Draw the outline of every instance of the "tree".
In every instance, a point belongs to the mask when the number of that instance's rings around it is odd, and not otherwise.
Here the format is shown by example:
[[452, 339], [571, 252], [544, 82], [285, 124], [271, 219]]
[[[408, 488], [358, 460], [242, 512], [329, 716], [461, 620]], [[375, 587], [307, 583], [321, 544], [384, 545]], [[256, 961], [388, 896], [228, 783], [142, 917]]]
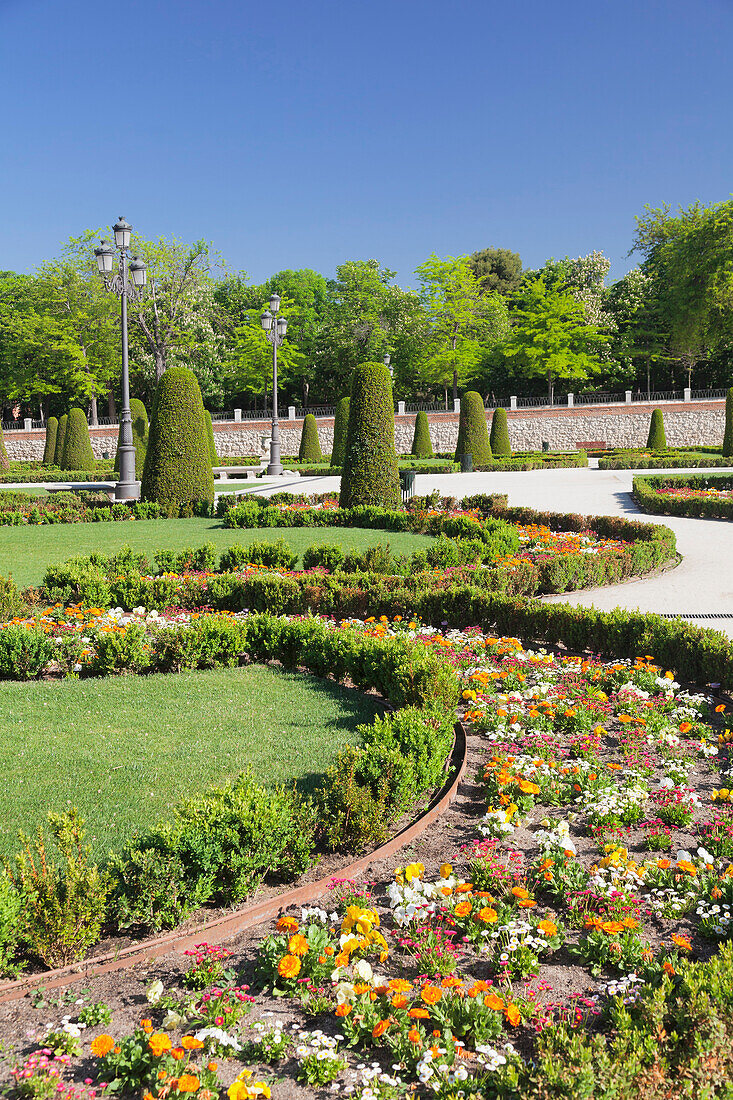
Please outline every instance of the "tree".
[[[135, 448], [135, 479], [141, 481], [147, 448], [149, 427], [147, 413], [144, 405], [140, 400], [132, 398], [130, 402], [130, 407], [132, 427], [132, 441]], [[115, 472], [119, 472], [119, 449], [121, 445], [121, 424], [120, 426], [114, 468]]]
[[607, 343], [607, 337], [586, 322], [584, 307], [570, 293], [548, 286], [542, 276], [526, 284], [521, 293], [515, 313], [516, 324], [502, 351], [504, 356], [513, 359], [520, 373], [530, 378], [544, 375], [547, 379], [549, 397], [552, 402], [555, 381], [583, 381], [601, 369], [597, 354]]
[[490, 447], [493, 456], [511, 456], [511, 448], [508, 429], [508, 420], [505, 408], [496, 408], [493, 413], [490, 437]]
[[733, 387], [728, 389], [726, 397], [725, 420], [725, 429], [722, 450], [723, 456], [729, 456], [733, 455]]
[[462, 454], [472, 454], [474, 467], [485, 465], [491, 462], [492, 454], [487, 427], [485, 407], [481, 395], [474, 391], [468, 391], [463, 394], [461, 401], [458, 436], [455, 454], [455, 461], [460, 461]]
[[432, 457], [434, 453], [431, 440], [427, 415], [424, 410], [419, 410], [416, 416], [411, 452], [413, 456], [422, 458], [427, 457]]
[[299, 462], [321, 462], [323, 457], [318, 432], [317, 424], [315, 416], [309, 413], [305, 417], [303, 423], [299, 452]]
[[58, 428], [58, 419], [52, 416], [47, 420], [44, 452], [42, 462], [43, 466], [52, 465], [54, 461]]
[[[242, 326], [235, 329], [234, 342], [230, 347], [229, 358], [225, 368], [230, 382], [241, 391], [248, 391], [254, 394], [262, 393], [264, 397], [263, 406], [267, 409], [268, 386], [272, 377], [273, 349], [260, 322], [262, 308], [247, 310]], [[287, 385], [302, 363], [303, 355], [297, 346], [290, 341], [288, 331], [288, 339], [278, 347], [278, 392]], [[283, 298], [279, 311], [289, 322], [293, 307], [289, 300]]]
[[647, 442], [647, 449], [654, 451], [662, 451], [667, 449], [666, 439], [663, 415], [661, 409], [654, 409], [651, 416], [650, 425]]
[[142, 479], [141, 494], [143, 499], [158, 502], [165, 511], [173, 514], [188, 513], [212, 506], [214, 493], [213, 475], [209, 453], [203, 403], [199, 385], [192, 372], [182, 367], [171, 367], [163, 375], [158, 385], [151, 416], [147, 451]]
[[87, 419], [85, 412], [78, 408], [72, 408], [69, 413], [64, 439], [63, 450], [60, 464], [63, 470], [90, 471], [96, 469], [96, 462], [91, 444]]
[[59, 418], [56, 442], [56, 446], [53, 463], [56, 467], [62, 468], [65, 439], [68, 421], [68, 414], [64, 414]]
[[344, 462], [349, 416], [350, 397], [344, 397], [337, 403], [334, 422], [334, 435], [331, 459], [331, 466], [342, 467]]
[[497, 293], [505, 297], [510, 297], [520, 288], [522, 277], [522, 262], [519, 254], [503, 248], [492, 247], [474, 252], [468, 259], [483, 293]]
[[394, 443], [394, 412], [391, 380], [387, 369], [382, 363], [361, 364], [353, 373], [345, 458], [341, 482], [340, 507], [347, 508], [365, 505], [395, 508], [401, 503], [397, 460]]

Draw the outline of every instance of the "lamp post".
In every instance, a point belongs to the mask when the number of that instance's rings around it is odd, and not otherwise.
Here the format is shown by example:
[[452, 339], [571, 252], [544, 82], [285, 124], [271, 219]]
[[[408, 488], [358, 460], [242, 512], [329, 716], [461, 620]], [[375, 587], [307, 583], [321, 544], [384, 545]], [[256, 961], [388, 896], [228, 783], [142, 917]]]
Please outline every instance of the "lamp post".
[[[121, 301], [122, 382], [122, 407], [120, 421], [119, 476], [115, 491], [115, 499], [121, 501], [139, 499], [140, 487], [135, 475], [135, 448], [133, 443], [130, 407], [127, 314], [127, 300], [137, 301], [141, 298], [147, 279], [146, 264], [137, 256], [128, 257], [132, 228], [121, 215], [113, 227], [115, 247], [103, 239], [94, 251], [100, 273], [106, 290], [116, 293]], [[117, 251], [119, 255], [116, 274], [114, 273]]]
[[264, 311], [261, 316], [261, 324], [273, 349], [273, 370], [272, 391], [273, 399], [270, 461], [267, 468], [267, 475], [272, 476], [280, 476], [283, 472], [280, 455], [280, 433], [278, 415], [278, 386], [277, 363], [277, 348], [282, 345], [287, 329], [287, 321], [285, 317], [278, 315], [280, 307], [281, 299], [277, 293], [272, 293], [269, 302], [269, 308]]
[[391, 364], [391, 357], [389, 353], [386, 353], [383, 360], [385, 366], [388, 370], [392, 379], [394, 378], [394, 368]]

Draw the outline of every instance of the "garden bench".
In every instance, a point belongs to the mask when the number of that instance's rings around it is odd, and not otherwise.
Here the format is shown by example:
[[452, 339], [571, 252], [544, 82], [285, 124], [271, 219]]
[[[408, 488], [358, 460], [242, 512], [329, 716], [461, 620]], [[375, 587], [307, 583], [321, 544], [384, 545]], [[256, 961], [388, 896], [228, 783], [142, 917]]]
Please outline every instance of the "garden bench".
[[212, 468], [215, 477], [224, 480], [232, 479], [239, 480], [253, 480], [266, 469], [266, 464], [262, 464], [255, 466], [217, 466]]
[[576, 450], [607, 450], [607, 443], [604, 441], [582, 441], [574, 443]]

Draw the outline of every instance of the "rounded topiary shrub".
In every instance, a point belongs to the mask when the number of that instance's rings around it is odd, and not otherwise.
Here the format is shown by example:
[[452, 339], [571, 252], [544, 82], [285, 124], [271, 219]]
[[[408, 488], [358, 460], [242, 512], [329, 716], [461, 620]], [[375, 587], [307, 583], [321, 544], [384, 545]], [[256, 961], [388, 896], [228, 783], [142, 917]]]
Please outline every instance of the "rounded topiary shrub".
[[413, 440], [411, 451], [412, 455], [416, 457], [433, 457], [433, 450], [429, 428], [429, 424], [426, 412], [424, 410], [418, 412], [415, 420]]
[[8, 470], [10, 464], [4, 440], [4, 435], [0, 424], [0, 469], [4, 470]]
[[52, 416], [47, 421], [45, 444], [42, 464], [45, 466], [54, 464], [59, 421], [56, 417]]
[[728, 391], [726, 396], [725, 429], [722, 450], [722, 456], [733, 456], [733, 386]]
[[656, 409], [652, 412], [647, 443], [647, 448], [656, 451], [662, 451], [667, 449], [663, 415], [662, 410]]
[[[147, 413], [143, 402], [138, 399], [130, 399], [130, 409], [132, 425], [132, 438], [135, 449], [135, 479], [141, 481], [147, 448], [149, 427]], [[117, 450], [114, 467], [115, 471], [119, 473], [119, 449], [121, 441], [121, 426], [118, 435]]]
[[205, 416], [209, 456], [212, 466], [218, 465], [218, 457], [213, 430], [213, 423], [211, 413], [205, 409]]
[[334, 436], [331, 460], [331, 466], [342, 467], [344, 462], [346, 441], [348, 426], [350, 398], [345, 396], [338, 403], [336, 407], [334, 426]]
[[185, 367], [171, 367], [163, 375], [158, 383], [151, 415], [147, 450], [142, 479], [141, 492], [142, 500], [158, 502], [165, 511], [173, 512], [181, 508], [195, 510], [201, 506], [213, 504], [214, 482], [210, 459], [204, 409], [199, 385], [194, 374]]
[[53, 464], [58, 467], [61, 467], [62, 463], [64, 443], [68, 420], [68, 415], [64, 414], [59, 418], [55, 451], [53, 459]]
[[95, 469], [95, 459], [91, 445], [87, 417], [83, 410], [78, 408], [74, 408], [69, 411], [65, 435], [61, 464], [62, 469], [78, 471], [91, 471]]
[[318, 432], [316, 419], [313, 414], [309, 413], [304, 417], [298, 459], [301, 462], [321, 462], [323, 457]]
[[508, 430], [508, 420], [506, 410], [502, 408], [496, 408], [493, 413], [490, 437], [490, 447], [493, 456], [511, 456], [511, 448]]
[[474, 467], [491, 462], [492, 454], [487, 427], [484, 404], [480, 394], [475, 391], [468, 391], [461, 397], [458, 437], [455, 455], [455, 461], [460, 461], [461, 454], [472, 454]]
[[361, 364], [355, 369], [352, 381], [347, 437], [341, 484], [340, 506], [344, 508], [368, 505], [396, 508], [401, 502], [398, 468], [394, 442], [394, 412], [391, 377], [383, 363], [372, 363]]

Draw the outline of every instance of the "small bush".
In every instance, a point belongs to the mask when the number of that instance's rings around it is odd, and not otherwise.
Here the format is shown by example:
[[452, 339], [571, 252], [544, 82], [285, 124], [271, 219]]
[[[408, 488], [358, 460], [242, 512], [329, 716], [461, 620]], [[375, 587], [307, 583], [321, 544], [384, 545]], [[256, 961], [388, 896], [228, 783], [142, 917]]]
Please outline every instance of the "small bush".
[[0, 629], [0, 680], [27, 680], [36, 678], [43, 672], [55, 654], [54, 642], [40, 629], [11, 624]]
[[353, 374], [346, 447], [341, 483], [340, 504], [342, 508], [367, 505], [397, 508], [401, 499], [397, 461], [394, 443], [394, 412], [391, 380], [387, 369], [382, 363], [366, 363], [357, 367]]
[[728, 457], [733, 456], [733, 386], [728, 391], [726, 396], [725, 419], [725, 429], [722, 450], [722, 455]]
[[9, 458], [7, 452], [4, 439], [4, 434], [0, 424], [0, 470], [8, 470], [10, 466]]
[[157, 502], [166, 513], [181, 515], [189, 511], [191, 515], [203, 507], [210, 509], [213, 504], [214, 488], [204, 411], [200, 388], [193, 373], [184, 367], [171, 367], [163, 375], [158, 384], [151, 416], [148, 445], [142, 479], [141, 494], [144, 500]]
[[45, 466], [53, 465], [56, 451], [56, 442], [59, 422], [57, 418], [52, 416], [47, 420], [44, 451], [42, 463]]
[[[147, 450], [149, 426], [147, 412], [142, 401], [132, 398], [130, 402], [130, 408], [132, 427], [132, 441], [135, 448], [135, 480], [141, 480]], [[114, 467], [115, 472], [119, 472], [119, 450], [121, 443], [121, 426], [120, 424]], [[141, 516], [137, 518], [149, 518]]]
[[667, 449], [663, 415], [661, 409], [654, 409], [651, 416], [649, 432], [647, 442], [647, 448], [653, 451], [663, 451]]
[[316, 417], [309, 412], [305, 417], [303, 422], [299, 452], [298, 459], [299, 462], [321, 462], [323, 457], [318, 432]]
[[53, 465], [60, 468], [62, 467], [62, 463], [65, 439], [68, 421], [68, 414], [63, 414], [59, 419], [56, 440], [56, 446], [53, 461]]
[[490, 446], [493, 457], [509, 456], [512, 455], [508, 429], [508, 420], [505, 408], [496, 408], [493, 413], [490, 437]]
[[0, 975], [12, 975], [16, 972], [12, 964], [19, 941], [20, 935], [19, 919], [22, 907], [22, 900], [19, 893], [4, 870], [0, 870]]
[[425, 411], [422, 410], [417, 412], [414, 428], [414, 432], [411, 451], [412, 455], [419, 458], [433, 457], [433, 449], [430, 435], [428, 418]]
[[61, 465], [64, 470], [87, 471], [94, 471], [96, 467], [96, 461], [92, 450], [87, 419], [86, 415], [82, 409], [74, 408], [69, 411], [64, 441]]
[[463, 454], [472, 454], [474, 468], [491, 462], [492, 454], [487, 427], [485, 407], [480, 394], [475, 391], [468, 391], [461, 397], [458, 438], [454, 459], [457, 463]]
[[345, 556], [340, 546], [333, 544], [314, 544], [306, 549], [303, 554], [303, 569], [323, 568], [330, 573], [337, 571], [342, 567]]
[[334, 439], [330, 463], [331, 467], [342, 467], [344, 462], [349, 415], [350, 397], [345, 397], [340, 399], [336, 407], [334, 426]]

